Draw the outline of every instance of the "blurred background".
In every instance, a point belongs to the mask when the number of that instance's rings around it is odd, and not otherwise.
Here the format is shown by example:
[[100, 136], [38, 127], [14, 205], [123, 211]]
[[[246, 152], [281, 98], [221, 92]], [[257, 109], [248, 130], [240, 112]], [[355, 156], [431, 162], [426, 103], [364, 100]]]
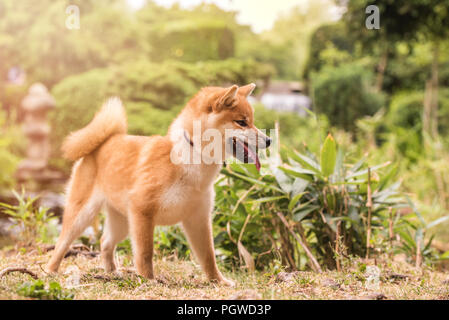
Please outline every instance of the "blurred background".
[[[256, 110], [256, 123], [260, 128], [271, 129], [278, 122], [282, 144], [291, 148], [318, 152], [326, 134], [330, 131], [349, 159], [364, 157], [373, 164], [391, 161], [395, 169], [391, 173], [400, 182], [405, 193], [413, 200], [425, 219], [431, 221], [447, 213], [449, 205], [449, 11], [449, 1], [425, 0], [376, 1], [380, 16], [380, 29], [367, 29], [365, 8], [373, 1], [353, 0], [282, 0], [272, 1], [238, 0], [195, 1], [107, 0], [60, 1], [0, 0], [0, 200], [9, 201], [12, 190], [24, 186], [31, 192], [61, 192], [70, 171], [70, 164], [61, 158], [60, 144], [68, 133], [87, 124], [104, 99], [112, 95], [120, 95], [128, 112], [130, 133], [141, 135], [164, 134], [172, 120], [192, 95], [204, 86], [256, 83], [257, 87], [251, 100]], [[449, 240], [448, 223], [439, 225], [436, 239], [443, 244]], [[60, 207], [60, 198], [48, 196], [49, 206]]]

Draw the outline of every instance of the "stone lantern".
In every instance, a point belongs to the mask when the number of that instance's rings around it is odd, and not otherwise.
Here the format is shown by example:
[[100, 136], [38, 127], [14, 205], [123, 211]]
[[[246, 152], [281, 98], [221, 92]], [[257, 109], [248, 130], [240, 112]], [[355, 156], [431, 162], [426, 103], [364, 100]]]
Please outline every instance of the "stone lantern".
[[22, 107], [25, 116], [23, 124], [23, 131], [28, 140], [26, 157], [19, 165], [17, 173], [17, 178], [20, 183], [29, 182], [34, 182], [38, 184], [48, 183], [54, 180], [58, 180], [62, 177], [61, 173], [48, 168], [48, 162], [50, 155], [50, 144], [49, 139], [50, 127], [47, 122], [46, 118], [47, 112], [55, 107], [55, 102], [53, 98], [49, 93], [46, 87], [40, 83], [36, 83], [31, 86], [27, 95], [22, 101]]

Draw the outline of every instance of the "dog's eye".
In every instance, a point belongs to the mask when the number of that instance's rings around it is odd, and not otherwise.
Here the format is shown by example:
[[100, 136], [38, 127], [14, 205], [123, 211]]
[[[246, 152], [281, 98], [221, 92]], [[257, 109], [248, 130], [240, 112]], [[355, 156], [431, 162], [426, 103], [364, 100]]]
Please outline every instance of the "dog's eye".
[[236, 123], [242, 127], [247, 127], [247, 124], [245, 120], [235, 120]]

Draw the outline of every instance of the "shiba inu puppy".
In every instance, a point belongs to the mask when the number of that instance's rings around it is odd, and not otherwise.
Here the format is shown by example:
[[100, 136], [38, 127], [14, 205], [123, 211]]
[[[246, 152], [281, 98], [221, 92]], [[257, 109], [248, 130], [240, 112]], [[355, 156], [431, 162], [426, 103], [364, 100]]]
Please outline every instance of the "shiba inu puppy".
[[156, 225], [166, 225], [181, 224], [196, 257], [209, 279], [229, 285], [234, 284], [223, 277], [216, 264], [211, 223], [211, 214], [214, 202], [214, 182], [225, 159], [231, 155], [245, 162], [252, 162], [260, 169], [257, 149], [269, 147], [271, 139], [254, 126], [253, 118], [254, 111], [246, 99], [256, 87], [253, 83], [242, 87], [235, 85], [228, 88], [212, 87], [204, 88], [192, 98], [171, 125], [166, 136], [137, 136], [127, 135], [127, 123], [125, 111], [118, 97], [109, 99], [86, 127], [69, 135], [62, 146], [65, 158], [75, 161], [69, 183], [61, 233], [54, 252], [46, 267], [47, 272], [56, 272], [66, 252], [71, 244], [93, 220], [103, 207], [106, 213], [106, 220], [101, 241], [101, 261], [107, 272], [115, 270], [114, 253], [116, 245], [130, 233], [136, 270], [140, 275], [153, 279], [153, 233]]

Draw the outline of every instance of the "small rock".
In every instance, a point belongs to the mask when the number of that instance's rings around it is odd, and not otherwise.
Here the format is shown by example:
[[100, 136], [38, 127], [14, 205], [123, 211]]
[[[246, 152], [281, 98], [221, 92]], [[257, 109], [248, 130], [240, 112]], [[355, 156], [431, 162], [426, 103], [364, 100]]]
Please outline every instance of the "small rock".
[[366, 281], [365, 283], [365, 287], [370, 290], [378, 290], [380, 281], [381, 271], [377, 266], [367, 266], [365, 273], [365, 277]]
[[67, 288], [71, 288], [76, 287], [80, 285], [81, 277], [80, 271], [78, 267], [76, 266], [69, 266], [65, 272], [64, 274], [68, 276], [65, 281], [65, 285]]
[[166, 285], [169, 284], [170, 281], [163, 275], [159, 275], [156, 279], [157, 283]]
[[398, 281], [399, 280], [405, 280], [409, 278], [409, 276], [407, 275], [399, 274], [395, 273], [391, 273], [387, 275], [387, 278], [390, 280]]
[[332, 279], [328, 278], [327, 278], [323, 280], [322, 280], [321, 284], [326, 287], [329, 287], [335, 290], [340, 288], [342, 286]]
[[254, 290], [244, 290], [233, 295], [228, 299], [231, 300], [258, 300], [262, 298], [260, 294], [256, 291]]
[[299, 272], [290, 272], [292, 273], [285, 272], [281, 272], [277, 274], [275, 281], [278, 282], [289, 282], [293, 281], [298, 273]]
[[374, 293], [365, 297], [367, 298], [365, 299], [376, 300], [386, 300], [388, 299], [387, 296], [382, 293]]

